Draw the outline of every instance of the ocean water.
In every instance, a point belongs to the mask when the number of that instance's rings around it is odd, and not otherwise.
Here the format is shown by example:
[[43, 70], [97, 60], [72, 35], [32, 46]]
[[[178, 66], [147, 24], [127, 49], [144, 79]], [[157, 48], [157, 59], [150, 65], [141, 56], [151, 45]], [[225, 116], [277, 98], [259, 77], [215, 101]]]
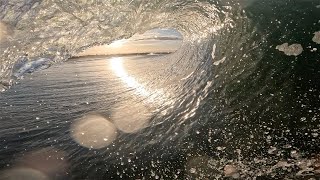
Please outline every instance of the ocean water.
[[[47, 69], [39, 71], [27, 76], [12, 88], [2, 94], [1, 99], [1, 140], [3, 147], [1, 151], [1, 167], [7, 167], [16, 166], [16, 161], [11, 158], [15, 157], [24, 163], [24, 157], [42, 150], [52, 152], [64, 152], [64, 157], [75, 164], [69, 166], [76, 169], [70, 176], [63, 176], [58, 172], [60, 178], [100, 178], [104, 176], [116, 178], [120, 176], [129, 178], [135, 171], [117, 175], [113, 171], [109, 175], [93, 173], [88, 173], [98, 164], [93, 164], [89, 166], [82, 166], [83, 162], [90, 159], [91, 155], [106, 156], [95, 162], [111, 162], [107, 164], [112, 170], [114, 165], [131, 166], [140, 157], [139, 161], [150, 162], [150, 155], [156, 161], [160, 160], [158, 155], [165, 152], [166, 148], [159, 150], [154, 150], [161, 142], [167, 145], [174, 155], [179, 148], [173, 146], [169, 139], [173, 140], [172, 133], [176, 134], [175, 141], [180, 142], [183, 134], [177, 136], [179, 131], [175, 125], [168, 122], [181, 117], [179, 124], [187, 120], [185, 116], [194, 116], [189, 113], [195, 111], [199, 105], [191, 102], [184, 102], [185, 90], [187, 79], [192, 78], [188, 71], [183, 72], [174, 71], [177, 75], [173, 79], [157, 80], [166, 77], [167, 68], [172, 66], [166, 58], [171, 55], [141, 55], [109, 57], [87, 57], [71, 59], [62, 64], [57, 64]], [[114, 133], [117, 137], [112, 144], [100, 142], [88, 142], [73, 136], [74, 124], [82, 118], [91, 115], [107, 118], [116, 125], [117, 129]], [[197, 98], [196, 93], [202, 94], [205, 92], [195, 92], [190, 94], [188, 99]], [[129, 123], [136, 124], [141, 122], [146, 126], [125, 126]], [[110, 132], [110, 128], [104, 128], [100, 130]], [[186, 89], [189, 94], [193, 87], [188, 85], [190, 89]], [[65, 153], [73, 154], [71, 159]], [[155, 153], [145, 154], [147, 150]], [[100, 133], [95, 130], [95, 134]], [[85, 169], [85, 173], [80, 173]], [[80, 171], [80, 167], [84, 169]]]
[[[320, 73], [320, 32], [320, 3], [316, 0], [262, 0], [240, 1], [235, 0], [179, 1], [81, 1], [77, 2], [6, 0], [0, 2], [0, 67], [0, 122], [0, 178], [5, 179], [18, 179], [23, 177], [33, 179], [319, 179], [320, 163], [319, 121], [320, 101], [319, 85]], [[82, 51], [96, 45], [106, 44], [156, 28], [170, 28], [182, 33], [183, 40], [179, 49], [169, 54], [120, 55], [72, 58]]]

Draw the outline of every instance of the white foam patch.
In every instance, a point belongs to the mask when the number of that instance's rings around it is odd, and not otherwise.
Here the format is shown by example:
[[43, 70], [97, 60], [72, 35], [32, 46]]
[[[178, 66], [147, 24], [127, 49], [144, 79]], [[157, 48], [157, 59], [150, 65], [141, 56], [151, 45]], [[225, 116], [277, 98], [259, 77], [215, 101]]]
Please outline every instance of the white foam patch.
[[227, 57], [223, 57], [222, 59], [214, 62], [213, 64], [216, 66], [218, 66], [220, 64], [225, 62], [226, 58]]
[[314, 33], [314, 37], [313, 37], [312, 41], [318, 44], [320, 44], [320, 31], [318, 31]]
[[117, 130], [113, 123], [109, 121], [105, 118], [102, 116], [94, 114], [89, 114], [91, 115], [87, 115], [80, 119], [74, 122], [71, 128], [71, 134], [74, 140], [80, 145], [88, 148], [99, 149], [105, 147], [109, 145], [116, 139], [117, 135]]
[[240, 175], [238, 171], [236, 166], [232, 165], [226, 165], [224, 168], [224, 175], [227, 177], [231, 177], [235, 179], [239, 178]]
[[216, 48], [216, 44], [214, 44], [213, 47], [211, 55], [212, 55], [212, 59], [215, 59], [215, 54]]
[[289, 46], [289, 44], [287, 43], [286, 43], [276, 46], [276, 49], [280, 51], [285, 53], [286, 55], [291, 56], [296, 56], [300, 55], [303, 51], [303, 47], [299, 44], [293, 44]]

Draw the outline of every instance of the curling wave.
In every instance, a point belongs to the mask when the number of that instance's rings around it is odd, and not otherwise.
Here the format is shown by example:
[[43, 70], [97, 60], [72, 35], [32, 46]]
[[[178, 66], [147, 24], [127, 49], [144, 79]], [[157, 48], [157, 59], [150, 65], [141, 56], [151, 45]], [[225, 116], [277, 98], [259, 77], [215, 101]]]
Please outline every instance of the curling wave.
[[[97, 1], [81, 0], [74, 2], [55, 0], [5, 0], [0, 2], [0, 51], [0, 90], [5, 91], [26, 74], [49, 67], [56, 62], [61, 62], [92, 46], [104, 44], [155, 28], [171, 28], [183, 33], [183, 43], [179, 50], [169, 55], [153, 57], [153, 68], [149, 66], [147, 74], [149, 80], [144, 88], [123, 71], [120, 59], [112, 59], [108, 61], [114, 69], [118, 69], [115, 74], [122, 81], [127, 81], [127, 86], [135, 90], [140, 99], [132, 102], [136, 104], [142, 104], [142, 111], [147, 108], [152, 114], [147, 114], [148, 126], [144, 122], [122, 126], [116, 120], [123, 118], [121, 114], [113, 113], [114, 125], [108, 121], [106, 127], [111, 129], [110, 139], [116, 139], [116, 128], [124, 132], [114, 144], [97, 154], [73, 148], [64, 150], [69, 152], [71, 161], [75, 161], [72, 167], [73, 178], [95, 179], [105, 177], [113, 178], [158, 177], [155, 172], [161, 174], [161, 178], [189, 178], [232, 177], [251, 178], [261, 176], [269, 178], [316, 177], [319, 167], [320, 142], [318, 137], [319, 127], [319, 85], [315, 77], [319, 77], [319, 54], [315, 53], [318, 47], [318, 17], [320, 13], [317, 2], [312, 0], [301, 1], [297, 0], [278, 1], [274, 0], [250, 0], [246, 1], [234, 0], [163, 0], [145, 1], [141, 0]], [[81, 134], [72, 132], [74, 137], [82, 137]], [[105, 122], [105, 118], [98, 118], [97, 122]], [[89, 148], [91, 144], [78, 140]], [[111, 144], [107, 138], [102, 145]], [[142, 129], [141, 133], [133, 134]], [[125, 157], [128, 162], [124, 165]]]
[[4, 86], [10, 86], [15, 63], [23, 56], [28, 55], [28, 61], [35, 61], [40, 58], [47, 58], [51, 59], [51, 63], [64, 60], [74, 55], [84, 49], [91, 46], [104, 43], [109, 43], [113, 40], [130, 36], [138, 32], [143, 32], [150, 29], [162, 27], [173, 28], [177, 29], [184, 34], [186, 40], [201, 41], [201, 38], [209, 38], [231, 20], [227, 17], [231, 10], [228, 6], [219, 6], [220, 2], [212, 2], [174, 1], [158, 1], [146, 3], [142, 1], [132, 1], [96, 2], [86, 1], [61, 3], [61, 1], [36, 1], [19, 1], [19, 3], [10, 3], [10, 1], [3, 1], [1, 4], [1, 26], [4, 31], [2, 34], [1, 49], [4, 53], [1, 54], [1, 81]]

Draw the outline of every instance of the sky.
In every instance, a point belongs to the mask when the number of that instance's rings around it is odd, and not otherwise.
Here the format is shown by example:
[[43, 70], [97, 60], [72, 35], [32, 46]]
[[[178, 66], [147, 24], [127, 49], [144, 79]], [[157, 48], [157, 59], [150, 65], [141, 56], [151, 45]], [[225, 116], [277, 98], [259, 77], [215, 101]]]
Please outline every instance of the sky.
[[153, 29], [146, 32], [142, 34], [134, 34], [131, 38], [127, 39], [117, 40], [108, 45], [105, 45], [92, 47], [78, 54], [77, 56], [103, 55], [112, 55], [127, 54], [150, 53], [167, 53], [176, 51], [180, 47], [182, 40], [182, 35], [178, 32], [174, 30], [170, 29]]

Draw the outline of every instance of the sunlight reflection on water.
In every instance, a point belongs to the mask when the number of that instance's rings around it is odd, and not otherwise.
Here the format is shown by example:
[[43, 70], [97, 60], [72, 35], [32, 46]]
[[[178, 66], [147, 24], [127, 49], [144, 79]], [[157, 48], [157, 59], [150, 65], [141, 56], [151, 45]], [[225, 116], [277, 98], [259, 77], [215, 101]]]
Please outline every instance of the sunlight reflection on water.
[[112, 69], [115, 72], [116, 76], [120, 78], [129, 88], [133, 88], [137, 93], [139, 95], [148, 97], [151, 93], [147, 90], [146, 90], [144, 86], [138, 82], [137, 82], [135, 78], [127, 74], [127, 73], [124, 67], [123, 66], [123, 58], [121, 57], [114, 57], [113, 59], [112, 57], [110, 61]]

